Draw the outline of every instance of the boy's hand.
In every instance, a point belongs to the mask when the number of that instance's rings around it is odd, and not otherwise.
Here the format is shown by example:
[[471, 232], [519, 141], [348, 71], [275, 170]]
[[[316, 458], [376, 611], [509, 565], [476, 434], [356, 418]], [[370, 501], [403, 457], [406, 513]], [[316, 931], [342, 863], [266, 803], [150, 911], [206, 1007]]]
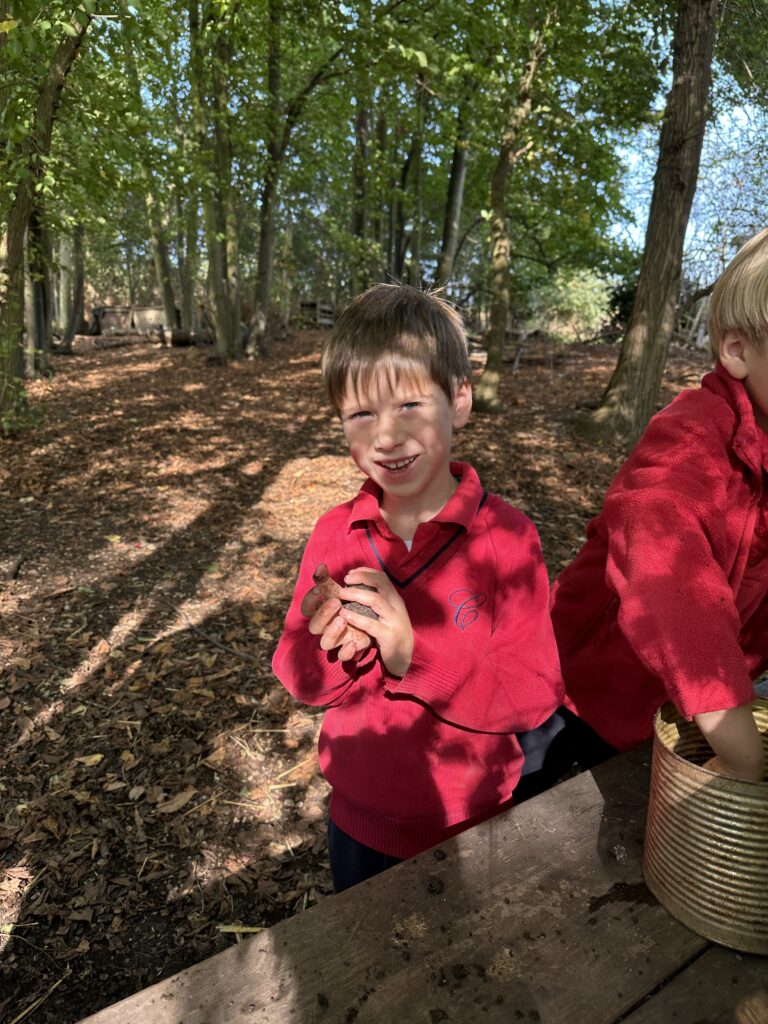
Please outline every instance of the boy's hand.
[[[345, 576], [346, 587], [340, 591], [340, 599], [365, 606], [373, 611], [377, 617], [372, 618], [357, 611], [351, 606], [342, 606], [338, 615], [351, 626], [366, 633], [377, 642], [383, 663], [392, 675], [400, 677], [405, 675], [412, 661], [414, 642], [413, 631], [405, 604], [386, 574], [363, 566], [351, 571]], [[373, 589], [358, 589], [363, 586]]]
[[372, 641], [370, 636], [344, 621], [338, 614], [342, 606], [339, 596], [341, 588], [330, 576], [324, 563], [319, 563], [313, 574], [315, 585], [304, 596], [300, 608], [302, 615], [310, 618], [308, 625], [309, 632], [321, 637], [320, 644], [321, 648], [329, 651], [339, 647], [339, 659], [343, 661], [349, 660], [369, 647]]
[[716, 756], [704, 765], [708, 768], [721, 774], [747, 781], [762, 781], [765, 773], [765, 761], [762, 740], [749, 704], [724, 710], [697, 714], [692, 716]]

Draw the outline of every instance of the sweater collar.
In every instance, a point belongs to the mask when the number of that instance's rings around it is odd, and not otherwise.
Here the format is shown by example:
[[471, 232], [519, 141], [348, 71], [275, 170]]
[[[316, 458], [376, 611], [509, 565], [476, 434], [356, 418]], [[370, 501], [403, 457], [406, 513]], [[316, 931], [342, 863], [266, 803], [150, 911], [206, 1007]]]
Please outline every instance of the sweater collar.
[[743, 381], [733, 378], [718, 359], [714, 371], [706, 375], [702, 381], [702, 386], [723, 398], [733, 410], [736, 416], [736, 426], [731, 443], [734, 450], [746, 465], [758, 474], [762, 473], [765, 440], [762, 432], [756, 423], [752, 403]]
[[[451, 473], [459, 480], [457, 488], [441, 510], [429, 521], [433, 523], [441, 522], [458, 525], [469, 531], [477, 514], [484, 492], [482, 485], [476, 472], [472, 466], [463, 462], [450, 462]], [[348, 525], [350, 529], [355, 526], [382, 519], [380, 510], [381, 488], [368, 478], [363, 484], [352, 504]]]

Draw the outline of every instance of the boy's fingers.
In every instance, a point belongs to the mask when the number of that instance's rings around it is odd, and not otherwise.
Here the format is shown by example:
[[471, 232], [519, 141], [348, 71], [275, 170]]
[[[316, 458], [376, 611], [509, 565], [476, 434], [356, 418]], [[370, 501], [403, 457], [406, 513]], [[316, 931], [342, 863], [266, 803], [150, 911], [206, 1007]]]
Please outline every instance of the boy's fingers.
[[371, 637], [349, 625], [348, 625], [343, 635], [342, 633], [339, 655], [340, 661], [348, 660], [356, 654], [361, 653], [368, 649], [372, 643]]
[[314, 635], [318, 635], [322, 634], [328, 625], [338, 613], [342, 604], [336, 599], [331, 599], [323, 604], [312, 616], [308, 624], [308, 631]]
[[380, 616], [383, 603], [381, 595], [377, 591], [371, 590], [365, 590], [351, 586], [346, 588], [341, 588], [339, 597], [343, 601], [350, 601], [370, 608]]
[[312, 587], [304, 596], [301, 602], [300, 609], [302, 615], [309, 617], [314, 614], [327, 598], [324, 597], [317, 587]]
[[355, 583], [364, 583], [379, 590], [385, 589], [392, 586], [391, 582], [384, 572], [367, 567], [360, 567], [351, 570], [345, 575], [343, 583], [348, 586]]
[[342, 618], [338, 617], [332, 620], [326, 627], [322, 634], [320, 641], [320, 647], [324, 650], [329, 651], [339, 646], [343, 634], [346, 628], [347, 624]]
[[339, 614], [339, 617], [353, 627], [364, 632], [375, 639], [379, 640], [382, 624], [380, 619], [373, 619], [344, 607]]

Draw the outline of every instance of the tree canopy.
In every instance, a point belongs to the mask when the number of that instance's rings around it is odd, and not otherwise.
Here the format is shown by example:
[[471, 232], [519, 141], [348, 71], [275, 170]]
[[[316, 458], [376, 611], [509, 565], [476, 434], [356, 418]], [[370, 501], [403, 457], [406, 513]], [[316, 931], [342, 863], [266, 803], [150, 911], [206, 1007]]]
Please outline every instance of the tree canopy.
[[[377, 279], [443, 285], [477, 331], [488, 329], [493, 289], [508, 280], [504, 328], [565, 325], [575, 306], [568, 294], [603, 295], [637, 268], [640, 245], [623, 230], [648, 212], [633, 201], [627, 170], [642, 157], [635, 140], [658, 134], [670, 69], [676, 5], [660, 0], [578, 0], [567, 5], [520, 0], [319, 2], [284, 0], [142, 0], [101, 10], [93, 0], [78, 4], [9, 2], [0, 5], [2, 173], [0, 196], [4, 284], [0, 346], [6, 408], [14, 402], [23, 364], [24, 326], [18, 266], [30, 218], [51, 233], [50, 270], [67, 269], [75, 230], [83, 239], [88, 295], [107, 303], [158, 303], [187, 329], [211, 327], [220, 360], [266, 351], [301, 296], [337, 304]], [[765, 0], [729, 0], [720, 14], [711, 123], [701, 175], [711, 185], [695, 202], [688, 271], [707, 283], [738, 237], [760, 226], [765, 75], [759, 14]], [[504, 226], [507, 262], [494, 278], [492, 253]], [[733, 125], [759, 152], [752, 162], [734, 144]]]

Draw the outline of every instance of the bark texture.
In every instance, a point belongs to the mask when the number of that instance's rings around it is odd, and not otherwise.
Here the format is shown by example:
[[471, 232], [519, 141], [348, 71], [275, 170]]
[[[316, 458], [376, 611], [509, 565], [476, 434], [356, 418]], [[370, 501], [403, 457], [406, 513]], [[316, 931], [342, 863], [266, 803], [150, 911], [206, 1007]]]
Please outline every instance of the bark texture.
[[661, 130], [658, 159], [645, 242], [644, 255], [635, 300], [617, 365], [599, 408], [577, 422], [577, 431], [595, 439], [621, 437], [633, 442], [640, 436], [656, 408], [660, 384], [674, 326], [680, 283], [684, 240], [697, 182], [701, 151], [709, 109], [711, 72], [720, 0], [680, 0], [673, 44], [673, 83], [667, 101]]
[[78, 54], [92, 17], [81, 12], [80, 19], [74, 17], [71, 22], [73, 34], [64, 36], [59, 43], [38, 90], [33, 130], [21, 146], [27, 172], [18, 183], [9, 208], [0, 219], [7, 224], [6, 234], [0, 246], [0, 420], [11, 414], [14, 408], [23, 402], [21, 383], [24, 367], [23, 327], [24, 309], [24, 275], [25, 241], [37, 183], [41, 180], [45, 157], [49, 153], [54, 121], [67, 76]]
[[457, 116], [457, 135], [453, 151], [446, 201], [441, 249], [434, 282], [437, 287], [446, 285], [452, 276], [454, 264], [458, 249], [460, 224], [468, 160], [468, 133], [462, 109]]
[[529, 57], [519, 81], [515, 101], [509, 111], [490, 188], [491, 210], [492, 271], [491, 276], [491, 307], [486, 366], [475, 391], [474, 406], [477, 411], [489, 413], [499, 412], [501, 407], [498, 391], [510, 302], [510, 244], [506, 213], [506, 195], [509, 170], [530, 147], [519, 145], [521, 128], [531, 112], [533, 84], [545, 52], [545, 38], [552, 14], [547, 14], [533, 41]]

